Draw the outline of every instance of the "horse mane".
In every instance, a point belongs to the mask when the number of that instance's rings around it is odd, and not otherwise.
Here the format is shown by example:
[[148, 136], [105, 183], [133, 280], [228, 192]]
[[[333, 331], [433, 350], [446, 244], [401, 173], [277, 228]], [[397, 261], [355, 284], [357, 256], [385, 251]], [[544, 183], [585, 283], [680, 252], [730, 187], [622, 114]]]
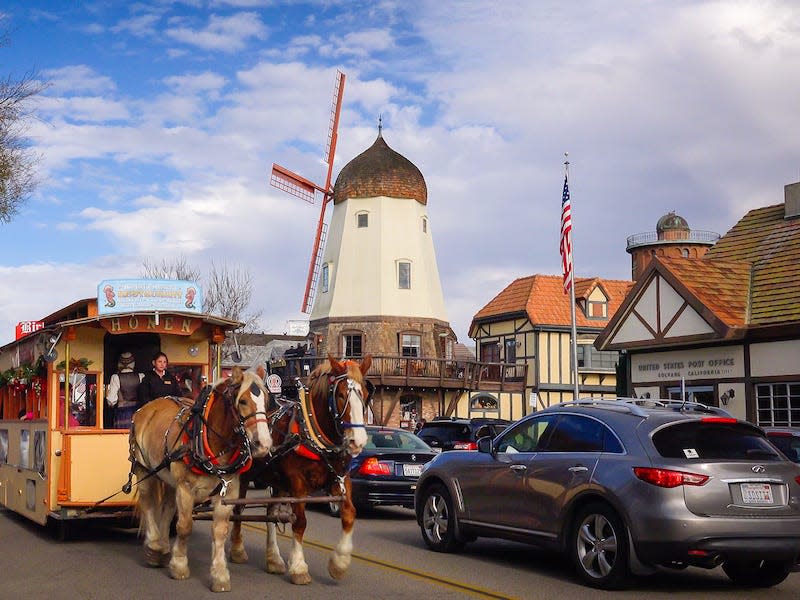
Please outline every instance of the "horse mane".
[[254, 384], [265, 394], [269, 394], [262, 378], [255, 370], [242, 370], [239, 366], [233, 368], [233, 372], [230, 377], [221, 377], [212, 384], [212, 389], [214, 389], [231, 379], [234, 385], [240, 385], [239, 392], [237, 398], [252, 385]]

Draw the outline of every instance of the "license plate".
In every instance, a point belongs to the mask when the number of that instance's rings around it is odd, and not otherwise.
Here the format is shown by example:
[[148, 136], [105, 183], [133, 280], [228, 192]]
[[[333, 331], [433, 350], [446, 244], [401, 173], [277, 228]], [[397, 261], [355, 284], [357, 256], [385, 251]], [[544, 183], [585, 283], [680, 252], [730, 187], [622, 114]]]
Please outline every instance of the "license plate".
[[420, 477], [422, 470], [422, 464], [403, 464], [403, 472], [404, 476], [411, 477]]
[[741, 486], [742, 499], [744, 504], [755, 504], [762, 505], [773, 504], [773, 497], [771, 485], [767, 483], [742, 483]]

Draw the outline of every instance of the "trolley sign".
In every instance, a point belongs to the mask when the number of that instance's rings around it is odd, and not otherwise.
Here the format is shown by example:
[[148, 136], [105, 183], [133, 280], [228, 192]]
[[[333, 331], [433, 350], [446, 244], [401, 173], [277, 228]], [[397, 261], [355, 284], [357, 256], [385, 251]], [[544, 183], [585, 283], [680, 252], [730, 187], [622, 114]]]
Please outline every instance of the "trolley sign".
[[282, 381], [280, 376], [276, 374], [270, 374], [266, 379], [266, 384], [267, 388], [270, 393], [277, 394], [281, 393], [282, 389]]
[[23, 337], [30, 334], [40, 330], [44, 328], [44, 321], [23, 321], [16, 324], [15, 335], [15, 340], [18, 340]]

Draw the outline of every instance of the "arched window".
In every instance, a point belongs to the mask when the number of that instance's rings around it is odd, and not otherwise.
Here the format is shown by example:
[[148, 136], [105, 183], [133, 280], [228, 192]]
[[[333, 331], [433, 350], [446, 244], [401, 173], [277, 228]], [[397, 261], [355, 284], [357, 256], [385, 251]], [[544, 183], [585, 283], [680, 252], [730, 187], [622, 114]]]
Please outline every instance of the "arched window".
[[497, 399], [494, 395], [486, 393], [480, 393], [470, 399], [470, 411], [492, 411], [496, 412], [499, 411], [499, 404]]

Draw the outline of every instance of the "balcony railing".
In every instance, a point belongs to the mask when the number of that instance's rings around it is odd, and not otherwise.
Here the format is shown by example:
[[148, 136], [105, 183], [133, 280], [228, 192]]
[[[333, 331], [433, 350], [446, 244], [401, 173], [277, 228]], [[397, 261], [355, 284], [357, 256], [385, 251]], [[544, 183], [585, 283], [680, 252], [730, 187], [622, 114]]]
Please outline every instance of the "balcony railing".
[[[429, 387], [497, 391], [523, 391], [527, 375], [528, 364], [517, 364], [432, 358], [373, 355], [368, 377], [375, 385]], [[298, 376], [304, 379], [325, 358], [313, 356], [314, 357], [290, 358], [281, 360], [280, 374], [290, 378]]]
[[659, 239], [658, 233], [653, 231], [636, 234], [627, 237], [627, 249], [634, 247], [654, 244], [659, 243], [673, 243], [677, 244], [684, 243], [705, 243], [712, 244], [719, 240], [720, 234], [715, 232], [700, 230], [691, 230], [685, 233], [685, 237], [677, 238], [663, 238]]

